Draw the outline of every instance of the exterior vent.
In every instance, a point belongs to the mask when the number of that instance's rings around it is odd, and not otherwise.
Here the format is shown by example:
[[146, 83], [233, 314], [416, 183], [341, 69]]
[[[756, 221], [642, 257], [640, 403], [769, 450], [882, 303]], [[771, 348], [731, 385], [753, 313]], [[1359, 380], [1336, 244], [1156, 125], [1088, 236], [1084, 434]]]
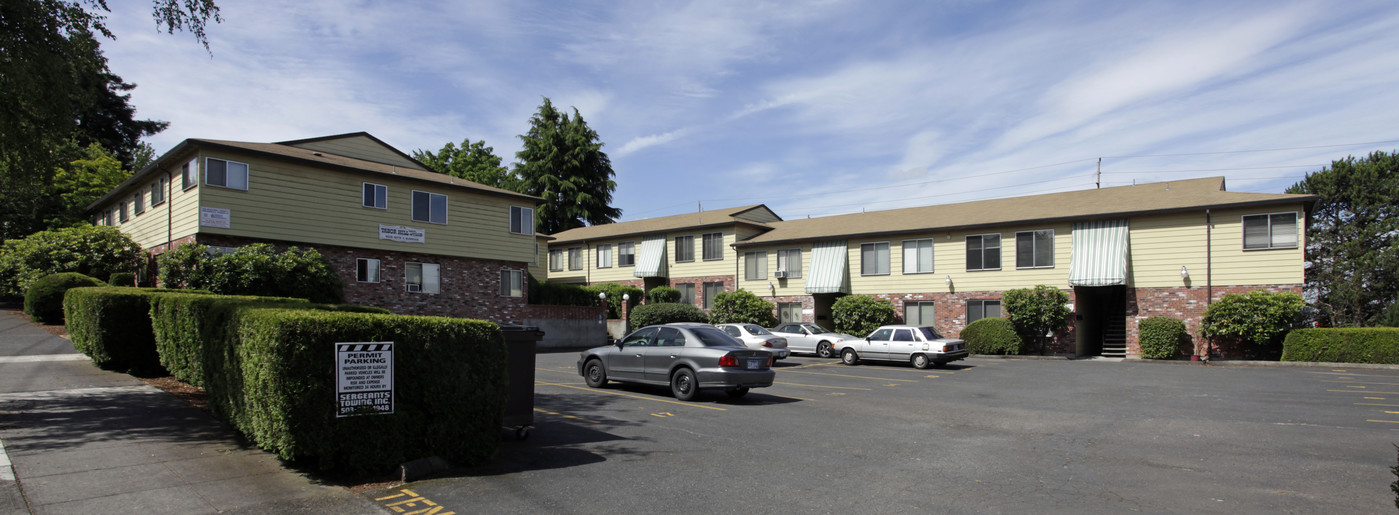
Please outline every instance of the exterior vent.
[[408, 284], [407, 287], [407, 291], [410, 292], [420, 292], [421, 290], [421, 285], [419, 284]]
[[784, 270], [779, 270], [775, 272], [775, 277], [779, 279], [784, 279], [788, 277], [788, 272]]

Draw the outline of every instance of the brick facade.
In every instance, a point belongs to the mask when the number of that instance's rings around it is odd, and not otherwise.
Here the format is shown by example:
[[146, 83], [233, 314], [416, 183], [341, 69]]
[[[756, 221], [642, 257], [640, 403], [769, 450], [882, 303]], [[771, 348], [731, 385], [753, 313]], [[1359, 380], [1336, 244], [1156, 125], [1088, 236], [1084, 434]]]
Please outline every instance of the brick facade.
[[[678, 284], [694, 284], [695, 288], [694, 306], [703, 309], [704, 282], [713, 283], [719, 282], [724, 284], [724, 291], [728, 292], [735, 291], [735, 281], [733, 275], [722, 275], [720, 276], [703, 276], [681, 277], [673, 277], [668, 279], [668, 285], [674, 287]], [[637, 288], [643, 287], [638, 284]]]
[[[1170, 287], [1166, 288], [1143, 288], [1129, 289], [1128, 316], [1130, 321], [1127, 325], [1128, 333], [1129, 355], [1140, 356], [1138, 323], [1142, 320], [1156, 316], [1168, 316], [1184, 321], [1192, 342], [1193, 349], [1182, 349], [1182, 355], [1189, 353], [1203, 356], [1207, 354], [1212, 358], [1233, 359], [1252, 358], [1257, 349], [1253, 346], [1225, 340], [1208, 341], [1199, 334], [1203, 315], [1208, 306], [1206, 289], [1199, 287]], [[1215, 286], [1212, 290], [1213, 301], [1218, 301], [1226, 294], [1241, 294], [1257, 290], [1275, 293], [1287, 292], [1303, 294], [1303, 285], [1252, 285], [1248, 286]]]

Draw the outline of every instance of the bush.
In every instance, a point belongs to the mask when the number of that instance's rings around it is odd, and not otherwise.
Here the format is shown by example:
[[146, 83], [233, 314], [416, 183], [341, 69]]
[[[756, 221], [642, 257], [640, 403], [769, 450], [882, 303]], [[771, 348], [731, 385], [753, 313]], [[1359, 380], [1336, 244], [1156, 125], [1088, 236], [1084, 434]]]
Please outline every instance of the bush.
[[96, 278], [78, 273], [58, 273], [43, 277], [31, 283], [24, 297], [24, 310], [34, 322], [45, 324], [61, 324], [64, 320], [64, 296], [70, 288], [107, 286]]
[[1181, 356], [1181, 348], [1189, 343], [1189, 335], [1183, 321], [1172, 317], [1164, 316], [1158, 316], [1139, 321], [1138, 329], [1141, 357], [1149, 359], [1173, 359]]
[[117, 272], [119, 273], [114, 273], [109, 277], [108, 284], [112, 286], [125, 287], [135, 286], [135, 274], [130, 272]]
[[221, 353], [220, 345], [231, 337], [227, 332], [231, 327], [227, 320], [233, 310], [246, 305], [272, 306], [309, 305], [304, 299], [266, 297], [199, 295], [167, 290], [150, 297], [150, 318], [160, 364], [176, 378], [191, 385], [208, 387], [208, 374], [228, 357]]
[[259, 243], [240, 247], [232, 253], [213, 255], [205, 245], [187, 244], [162, 254], [157, 258], [160, 268], [160, 279], [167, 287], [202, 289], [225, 295], [240, 295], [302, 297], [321, 303], [337, 303], [343, 301], [343, 281], [328, 261], [317, 250], [292, 247], [278, 254], [270, 244]]
[[1283, 341], [1282, 361], [1394, 364], [1399, 364], [1399, 328], [1316, 328], [1291, 330]]
[[960, 338], [966, 341], [968, 352], [972, 354], [998, 354], [1015, 355], [1022, 354], [1027, 350], [1024, 341], [1017, 332], [1013, 323], [1010, 319], [1002, 317], [990, 317], [977, 320], [966, 326], [960, 333]]
[[892, 303], [886, 300], [880, 300], [870, 296], [858, 295], [850, 295], [839, 298], [833, 303], [832, 314], [835, 331], [846, 333], [857, 336], [862, 336], [870, 334], [880, 326], [894, 323], [897, 319], [896, 313]]
[[715, 294], [709, 316], [712, 323], [750, 323], [765, 327], [774, 327], [777, 323], [777, 318], [775, 314], [776, 307], [774, 303], [763, 300], [755, 294], [746, 290], [739, 290], [732, 292], [724, 292]]
[[615, 283], [604, 283], [585, 287], [590, 293], [592, 298], [596, 299], [599, 293], [606, 293], [606, 300], [608, 304], [608, 318], [615, 319], [621, 318], [621, 308], [624, 294], [629, 296], [629, 310], [637, 306], [641, 301], [644, 293], [642, 289]]
[[1014, 289], [1006, 291], [1001, 298], [1007, 316], [1023, 339], [1029, 342], [1040, 342], [1040, 352], [1044, 352], [1044, 335], [1062, 330], [1067, 327], [1069, 312], [1067, 305], [1070, 298], [1069, 294], [1053, 286], [1045, 285], [1038, 285], [1031, 289]]
[[116, 272], [127, 272], [136, 268], [142, 249], [127, 235], [114, 227], [99, 227], [87, 225], [39, 232], [22, 239], [5, 241], [0, 247], [0, 296], [22, 297], [35, 280], [48, 275], [64, 272], [73, 272], [95, 277], [105, 278]]
[[1210, 338], [1237, 338], [1244, 342], [1261, 346], [1268, 345], [1294, 327], [1302, 311], [1304, 302], [1300, 295], [1291, 292], [1275, 293], [1262, 290], [1255, 290], [1244, 294], [1227, 294], [1207, 308], [1202, 319], [1201, 335]]
[[[100, 368], [124, 371], [139, 375], [157, 375], [164, 371], [157, 354], [150, 312], [150, 296], [171, 290], [149, 288], [112, 287], [73, 288], [65, 295], [63, 305], [67, 330], [74, 347], [89, 357]], [[206, 292], [184, 291], [190, 293], [208, 293]]]
[[637, 306], [630, 311], [629, 330], [651, 325], [679, 322], [690, 322], [709, 323], [710, 317], [701, 309], [690, 304], [672, 303], [657, 303]]
[[653, 288], [647, 293], [649, 301], [653, 303], [678, 303], [681, 298], [681, 291], [675, 288], [667, 286], [658, 286]]
[[594, 306], [598, 305], [597, 293], [581, 285], [544, 282], [535, 282], [531, 276], [529, 287], [529, 303], [543, 305]]

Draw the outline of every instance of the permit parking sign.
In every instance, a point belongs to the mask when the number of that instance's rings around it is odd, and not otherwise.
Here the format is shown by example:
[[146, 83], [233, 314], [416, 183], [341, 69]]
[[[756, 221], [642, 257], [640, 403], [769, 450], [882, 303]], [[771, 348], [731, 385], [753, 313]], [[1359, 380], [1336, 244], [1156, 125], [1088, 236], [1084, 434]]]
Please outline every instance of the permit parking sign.
[[394, 405], [394, 390], [393, 342], [340, 342], [335, 344], [337, 371], [337, 417], [378, 414], [392, 414]]

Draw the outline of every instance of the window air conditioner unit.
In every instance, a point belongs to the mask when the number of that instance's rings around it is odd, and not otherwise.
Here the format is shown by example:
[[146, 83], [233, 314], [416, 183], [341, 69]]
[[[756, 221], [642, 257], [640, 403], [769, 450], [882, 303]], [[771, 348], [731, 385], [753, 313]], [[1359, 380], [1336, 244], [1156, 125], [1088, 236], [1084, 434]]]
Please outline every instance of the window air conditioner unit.
[[784, 279], [788, 277], [788, 272], [784, 270], [779, 270], [775, 272], [775, 277], [780, 279]]
[[412, 292], [420, 292], [421, 290], [421, 285], [419, 284], [408, 284], [407, 287], [407, 291]]

